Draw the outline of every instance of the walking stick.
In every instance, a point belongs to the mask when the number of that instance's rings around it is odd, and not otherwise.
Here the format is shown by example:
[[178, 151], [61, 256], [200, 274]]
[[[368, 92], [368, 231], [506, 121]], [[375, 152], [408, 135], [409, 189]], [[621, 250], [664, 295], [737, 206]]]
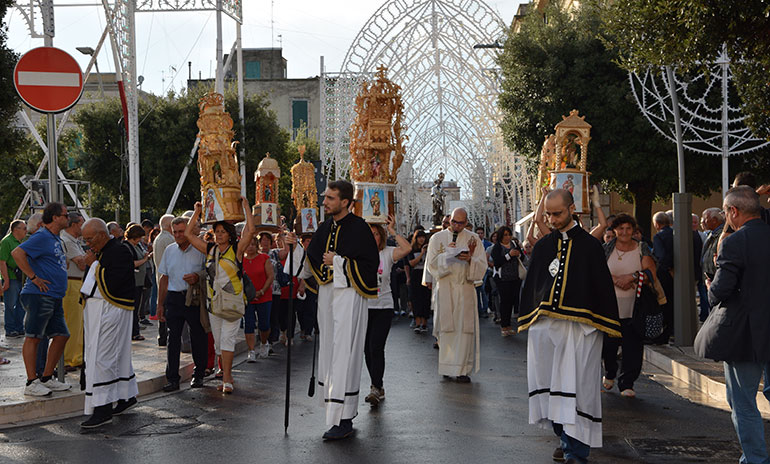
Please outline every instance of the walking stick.
[[[287, 334], [287, 357], [286, 376], [285, 399], [285, 415], [284, 420], [285, 434], [287, 433], [289, 422], [290, 394], [291, 364], [291, 348], [294, 334], [293, 325], [294, 321], [293, 304], [293, 289], [294, 269], [293, 265], [294, 245], [290, 243], [289, 248], [289, 273], [290, 277], [289, 286], [288, 313], [289, 311], [289, 327], [287, 328], [287, 332], [291, 331], [290, 335]], [[289, 223], [293, 226], [293, 220]]]
[[316, 358], [318, 339], [318, 335], [317, 330], [314, 334], [313, 345], [313, 352], [312, 365], [311, 376], [308, 389], [308, 396], [313, 398], [315, 391], [315, 386], [316, 380], [315, 376], [316, 362]]

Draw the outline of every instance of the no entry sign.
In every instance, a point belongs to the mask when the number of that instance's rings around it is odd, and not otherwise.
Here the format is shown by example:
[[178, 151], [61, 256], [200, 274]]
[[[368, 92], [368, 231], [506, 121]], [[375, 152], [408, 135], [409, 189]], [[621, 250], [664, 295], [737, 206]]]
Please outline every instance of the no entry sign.
[[15, 66], [14, 75], [14, 85], [21, 99], [30, 107], [40, 112], [47, 113], [57, 113], [65, 111], [74, 105], [80, 98], [83, 88], [83, 77], [80, 67], [74, 58], [64, 51], [53, 47], [41, 47], [31, 50], [23, 55]]

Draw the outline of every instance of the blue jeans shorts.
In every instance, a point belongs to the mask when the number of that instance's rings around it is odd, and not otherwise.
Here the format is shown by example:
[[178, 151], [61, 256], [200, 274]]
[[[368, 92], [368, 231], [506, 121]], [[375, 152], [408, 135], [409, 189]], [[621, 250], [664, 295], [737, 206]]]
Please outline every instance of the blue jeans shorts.
[[20, 297], [20, 302], [26, 313], [24, 323], [25, 336], [31, 338], [36, 338], [41, 339], [45, 337], [70, 336], [65, 320], [62, 304], [62, 298], [56, 298], [39, 294], [22, 294]]
[[245, 320], [245, 328], [244, 333], [249, 334], [254, 334], [258, 319], [258, 327], [260, 331], [265, 332], [270, 330], [270, 318], [272, 301], [268, 301], [260, 304], [249, 303], [246, 308], [244, 316]]

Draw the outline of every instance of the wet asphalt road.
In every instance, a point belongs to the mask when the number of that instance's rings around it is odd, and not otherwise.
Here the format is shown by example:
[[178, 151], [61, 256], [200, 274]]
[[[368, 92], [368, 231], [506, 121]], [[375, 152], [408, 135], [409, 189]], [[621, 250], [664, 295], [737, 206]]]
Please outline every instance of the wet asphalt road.
[[[318, 391], [314, 399], [307, 396], [312, 343], [298, 341], [294, 347], [290, 422], [288, 434], [284, 434], [285, 353], [281, 348], [275, 356], [252, 364], [242, 363], [235, 367], [235, 393], [227, 397], [216, 391], [216, 381], [208, 380], [204, 389], [182, 391], [143, 399], [137, 407], [98, 431], [82, 434], [77, 424], [84, 419], [80, 417], [0, 431], [0, 463], [192, 463], [209, 462], [248, 463], [361, 463], [468, 463], [507, 462], [532, 464], [552, 462], [550, 456], [558, 441], [552, 433], [527, 424], [526, 335], [501, 339], [498, 327], [486, 319], [481, 321], [482, 359], [480, 372], [472, 376], [472, 384], [460, 384], [442, 379], [437, 373], [437, 354], [429, 335], [416, 335], [408, 328], [408, 318], [397, 318], [393, 324], [386, 351], [387, 363], [385, 378], [386, 399], [377, 410], [362, 401], [370, 381], [365, 369], [362, 377], [360, 414], [354, 421], [356, 435], [347, 441], [326, 443], [320, 439], [325, 427]], [[632, 463], [737, 462], [740, 454], [728, 413], [688, 402], [643, 376], [636, 385], [638, 398], [631, 400], [620, 397], [616, 390], [603, 394], [604, 448], [591, 450], [591, 463]]]

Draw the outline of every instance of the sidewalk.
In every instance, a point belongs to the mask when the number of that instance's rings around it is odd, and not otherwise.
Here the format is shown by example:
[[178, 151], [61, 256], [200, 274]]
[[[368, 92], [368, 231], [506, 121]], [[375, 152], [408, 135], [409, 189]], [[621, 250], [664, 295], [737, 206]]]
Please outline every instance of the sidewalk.
[[[644, 355], [646, 363], [644, 369], [645, 373], [650, 374], [653, 380], [663, 385], [673, 392], [691, 401], [724, 410], [730, 411], [726, 398], [723, 363], [699, 358], [694, 352], [692, 347], [679, 347], [667, 345], [646, 345]], [[770, 419], [770, 404], [762, 392], [763, 385], [761, 383], [757, 395], [757, 405], [764, 419]]]
[[[26, 374], [21, 352], [24, 337], [6, 340], [3, 334], [0, 338], [0, 356], [11, 360], [10, 364], [0, 366], [0, 429], [17, 426], [27, 422], [51, 419], [57, 416], [83, 412], [85, 394], [80, 389], [80, 370], [68, 374], [65, 381], [73, 386], [69, 392], [54, 392], [50, 397], [40, 398], [25, 396], [23, 390], [26, 380]], [[132, 361], [137, 380], [140, 397], [161, 391], [165, 383], [166, 348], [157, 346], [157, 322], [153, 320], [153, 325], [142, 331], [147, 340], [132, 342]], [[193, 365], [191, 355], [182, 353], [180, 361], [181, 384], [182, 388], [190, 388], [185, 382], [192, 377]], [[247, 351], [242, 331], [236, 347], [236, 355]]]

